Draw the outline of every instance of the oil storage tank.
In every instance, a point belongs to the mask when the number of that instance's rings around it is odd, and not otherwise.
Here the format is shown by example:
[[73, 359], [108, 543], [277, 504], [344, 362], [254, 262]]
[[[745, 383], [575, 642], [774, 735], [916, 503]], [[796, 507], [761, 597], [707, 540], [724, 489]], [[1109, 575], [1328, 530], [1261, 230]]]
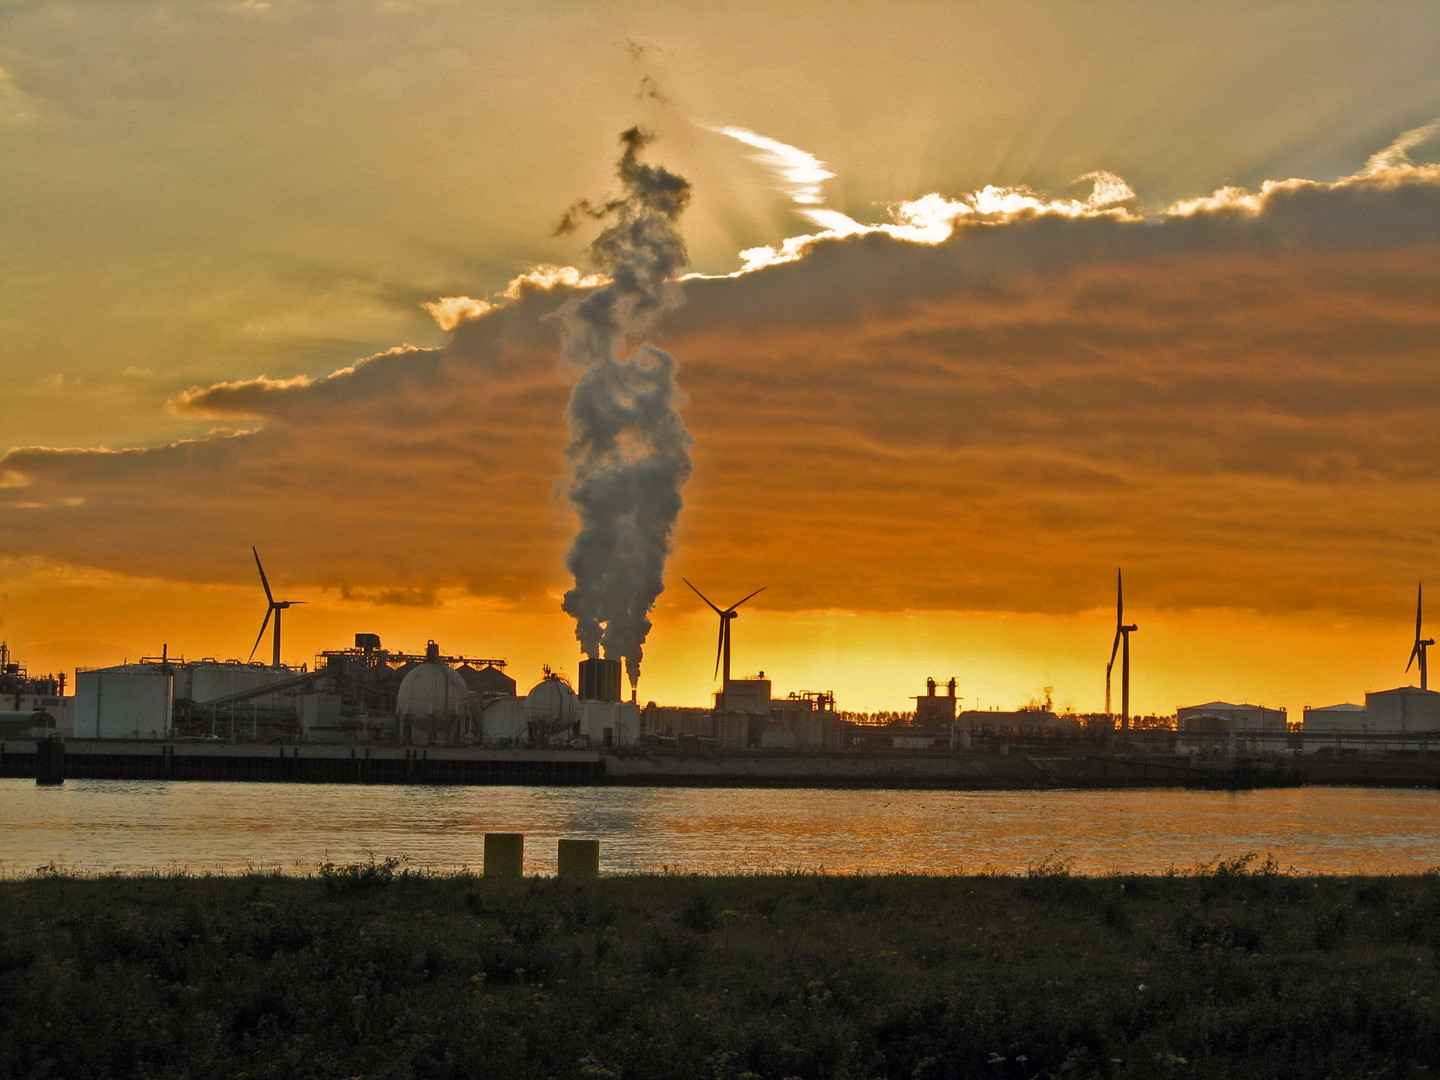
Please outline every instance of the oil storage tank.
[[[189, 695], [184, 695], [177, 684], [176, 698], [188, 696], [198, 705], [294, 679], [296, 674], [292, 670], [248, 663], [208, 661], [197, 661], [186, 665], [189, 685]], [[262, 708], [278, 708], [285, 704], [278, 692], [250, 700], [247, 705]]]
[[1386, 733], [1416, 733], [1440, 731], [1440, 692], [1413, 687], [1402, 687], [1384, 691], [1366, 693], [1365, 711], [1367, 724], [1372, 731]]
[[173, 699], [173, 679], [170, 666], [163, 664], [134, 664], [76, 672], [75, 734], [77, 738], [138, 738], [159, 739], [169, 737]]
[[528, 742], [529, 722], [524, 702], [513, 696], [492, 697], [484, 703], [480, 718], [480, 734], [482, 744], [489, 746], [513, 746]]

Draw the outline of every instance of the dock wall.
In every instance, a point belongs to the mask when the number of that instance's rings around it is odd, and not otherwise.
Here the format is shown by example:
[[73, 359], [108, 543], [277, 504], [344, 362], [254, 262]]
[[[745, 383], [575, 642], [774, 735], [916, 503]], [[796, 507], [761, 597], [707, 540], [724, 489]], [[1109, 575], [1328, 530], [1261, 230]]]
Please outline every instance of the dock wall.
[[[329, 783], [574, 785], [604, 782], [604, 767], [598, 751], [507, 750], [349, 746], [321, 744], [246, 745], [134, 740], [70, 740], [65, 743], [65, 774], [72, 779], [208, 780]], [[0, 742], [0, 776], [35, 777], [38, 764], [35, 742]]]
[[[1380, 787], [1440, 787], [1440, 754], [1387, 757], [1326, 758], [1286, 756], [1232, 760], [1208, 760], [1162, 755], [1102, 755], [1041, 756], [1022, 752], [907, 752], [705, 751], [662, 749], [549, 749], [421, 748], [303, 744], [267, 745], [172, 741], [70, 739], [64, 742], [63, 771], [68, 779], [214, 780], [317, 783], [504, 785], [590, 785], [970, 789], [1130, 788], [1157, 787], [1237, 789], [1311, 784]], [[0, 742], [0, 776], [36, 778], [43, 762], [34, 741]]]

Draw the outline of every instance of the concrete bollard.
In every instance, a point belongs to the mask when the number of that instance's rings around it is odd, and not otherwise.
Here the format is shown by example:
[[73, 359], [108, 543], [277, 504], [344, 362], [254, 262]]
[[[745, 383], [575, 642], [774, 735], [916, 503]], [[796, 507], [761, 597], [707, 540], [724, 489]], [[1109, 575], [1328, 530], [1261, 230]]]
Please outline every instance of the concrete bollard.
[[523, 873], [523, 861], [524, 835], [519, 833], [485, 833], [484, 838], [484, 852], [483, 877], [520, 877]]
[[597, 878], [599, 874], [599, 841], [584, 839], [559, 839], [558, 844], [558, 876], [562, 878]]

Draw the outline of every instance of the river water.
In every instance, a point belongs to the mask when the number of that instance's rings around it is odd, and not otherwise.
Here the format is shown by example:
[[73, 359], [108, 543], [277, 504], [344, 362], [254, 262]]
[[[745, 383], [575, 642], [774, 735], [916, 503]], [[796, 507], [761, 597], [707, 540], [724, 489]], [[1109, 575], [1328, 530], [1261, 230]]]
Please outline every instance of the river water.
[[319, 865], [398, 857], [417, 869], [480, 871], [485, 832], [524, 832], [527, 873], [554, 873], [558, 837], [599, 839], [603, 873], [766, 873], [781, 872], [953, 874], [1018, 871], [1049, 863], [1094, 874], [1184, 871], [1250, 854], [1302, 873], [1418, 873], [1440, 866], [1440, 790], [1292, 788], [1229, 793], [1170, 790], [976, 792], [587, 787], [428, 787], [70, 780], [56, 789], [10, 778], [0, 781], [0, 876], [25, 875], [49, 864], [69, 871], [314, 872]]

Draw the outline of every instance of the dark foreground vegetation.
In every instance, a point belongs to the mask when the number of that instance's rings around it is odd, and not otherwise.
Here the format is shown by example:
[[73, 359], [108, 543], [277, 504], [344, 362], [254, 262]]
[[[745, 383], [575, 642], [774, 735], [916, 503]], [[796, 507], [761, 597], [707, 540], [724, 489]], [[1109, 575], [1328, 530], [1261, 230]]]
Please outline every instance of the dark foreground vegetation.
[[0, 883], [0, 1073], [7, 1077], [521, 1077], [734, 1080], [744, 1077], [1421, 1077], [1440, 1072], [1440, 877], [1309, 879], [1240, 861], [1183, 876], [1079, 878], [1045, 865], [1022, 877], [642, 877], [583, 882], [426, 876], [389, 862], [323, 869], [315, 876], [29, 878]]

